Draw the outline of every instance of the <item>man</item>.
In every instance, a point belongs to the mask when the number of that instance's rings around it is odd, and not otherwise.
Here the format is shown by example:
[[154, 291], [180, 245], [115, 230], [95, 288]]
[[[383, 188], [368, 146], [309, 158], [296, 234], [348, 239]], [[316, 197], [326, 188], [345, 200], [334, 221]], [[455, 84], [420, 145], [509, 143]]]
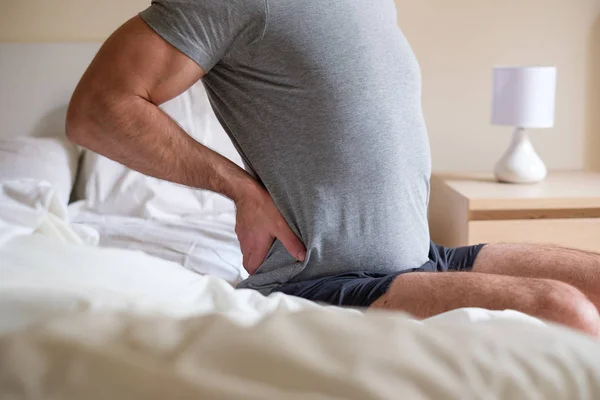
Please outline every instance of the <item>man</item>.
[[[409, 45], [396, 24], [394, 0], [157, 0], [137, 17], [127, 22], [108, 39], [83, 77], [71, 100], [66, 130], [71, 140], [146, 174], [193, 187], [216, 191], [234, 200], [237, 211], [236, 231], [241, 245], [244, 266], [251, 275], [240, 287], [257, 289], [266, 294], [276, 291], [338, 305], [403, 310], [422, 318], [460, 307], [514, 309], [598, 335], [600, 328], [600, 255], [548, 246], [494, 245], [447, 249], [430, 244], [427, 221], [430, 169], [430, 151], [421, 108], [420, 70]], [[216, 114], [245, 161], [246, 171], [193, 140], [156, 106], [184, 92], [201, 77]]]

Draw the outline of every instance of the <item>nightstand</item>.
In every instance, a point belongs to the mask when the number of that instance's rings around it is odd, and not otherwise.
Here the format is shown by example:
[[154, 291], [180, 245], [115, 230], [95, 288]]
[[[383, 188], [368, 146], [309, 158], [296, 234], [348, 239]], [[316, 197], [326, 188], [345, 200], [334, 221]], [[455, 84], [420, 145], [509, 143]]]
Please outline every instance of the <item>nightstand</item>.
[[483, 243], [514, 242], [549, 243], [591, 251], [600, 252], [600, 173], [577, 171], [551, 173], [544, 182], [532, 185], [505, 184], [496, 182], [491, 175], [481, 174], [434, 174], [431, 181], [431, 192], [429, 212], [429, 222], [432, 240], [441, 245], [453, 247]]

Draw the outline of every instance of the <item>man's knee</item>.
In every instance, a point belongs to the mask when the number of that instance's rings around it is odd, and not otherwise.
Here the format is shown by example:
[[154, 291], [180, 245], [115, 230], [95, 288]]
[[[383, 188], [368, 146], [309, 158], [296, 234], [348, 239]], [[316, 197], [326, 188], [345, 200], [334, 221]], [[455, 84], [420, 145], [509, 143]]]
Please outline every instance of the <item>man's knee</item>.
[[578, 289], [568, 284], [559, 281], [549, 280], [544, 280], [543, 288], [538, 298], [538, 306], [543, 314], [548, 314], [553, 320], [561, 322], [566, 325], [582, 330], [592, 335], [596, 336], [600, 335], [600, 317], [594, 304]]

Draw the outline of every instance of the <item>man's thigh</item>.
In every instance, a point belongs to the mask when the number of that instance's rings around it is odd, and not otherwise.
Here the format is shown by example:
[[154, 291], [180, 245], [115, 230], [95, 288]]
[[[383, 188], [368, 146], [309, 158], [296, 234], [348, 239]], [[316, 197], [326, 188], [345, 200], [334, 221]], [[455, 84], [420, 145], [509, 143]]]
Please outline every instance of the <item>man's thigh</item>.
[[377, 309], [404, 311], [418, 318], [426, 318], [459, 308], [471, 307], [495, 310], [516, 310], [540, 318], [570, 326], [595, 335], [600, 328], [600, 320], [595, 306], [576, 287], [554, 280], [517, 277], [467, 272], [426, 273], [416, 272], [397, 276], [385, 294], [373, 303], [370, 308]]
[[538, 294], [549, 288], [548, 282], [545, 280], [466, 272], [443, 272], [439, 273], [413, 273], [400, 275], [391, 284], [387, 292], [371, 305], [375, 308], [405, 311], [418, 318], [426, 318], [455, 309], [467, 307], [483, 308], [493, 310], [513, 309], [530, 312], [535, 308]]
[[473, 272], [528, 278], [540, 278], [557, 280], [574, 286], [583, 292], [596, 306], [600, 309], [600, 254], [571, 249], [550, 245], [520, 244], [492, 244], [482, 249], [475, 261], [473, 267]]

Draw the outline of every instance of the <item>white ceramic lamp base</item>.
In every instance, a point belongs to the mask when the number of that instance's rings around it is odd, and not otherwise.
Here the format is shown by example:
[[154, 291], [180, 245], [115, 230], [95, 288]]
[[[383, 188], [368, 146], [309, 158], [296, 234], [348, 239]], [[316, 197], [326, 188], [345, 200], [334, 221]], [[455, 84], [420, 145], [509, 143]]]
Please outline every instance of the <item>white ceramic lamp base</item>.
[[536, 183], [544, 180], [547, 175], [547, 169], [543, 162], [536, 152], [533, 146], [523, 128], [516, 128], [510, 145], [506, 152], [498, 162], [495, 169], [495, 175], [497, 180], [501, 182], [514, 183]]

